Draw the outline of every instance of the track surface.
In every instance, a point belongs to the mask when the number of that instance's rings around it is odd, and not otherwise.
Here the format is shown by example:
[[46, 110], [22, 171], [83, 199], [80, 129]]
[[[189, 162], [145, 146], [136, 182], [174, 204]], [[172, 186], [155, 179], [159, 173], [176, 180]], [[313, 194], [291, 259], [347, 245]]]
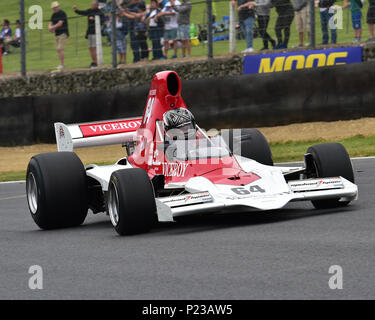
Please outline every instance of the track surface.
[[[24, 195], [25, 183], [0, 184], [0, 299], [189, 299], [375, 299], [375, 208], [374, 187], [375, 159], [370, 159], [354, 160], [357, 181], [361, 198], [347, 208], [336, 210], [315, 210], [310, 203], [295, 203], [282, 210], [267, 213], [220, 215], [186, 218], [177, 223], [160, 225], [149, 234], [127, 237], [120, 237], [116, 235], [107, 217], [102, 214], [90, 215], [82, 227], [55, 231], [39, 231], [30, 217]], [[29, 277], [28, 270], [31, 265], [39, 265], [43, 268], [44, 278], [43, 290], [30, 290], [28, 286]], [[327, 284], [330, 276], [328, 272], [330, 265], [340, 265], [343, 269], [343, 290], [331, 290]]]

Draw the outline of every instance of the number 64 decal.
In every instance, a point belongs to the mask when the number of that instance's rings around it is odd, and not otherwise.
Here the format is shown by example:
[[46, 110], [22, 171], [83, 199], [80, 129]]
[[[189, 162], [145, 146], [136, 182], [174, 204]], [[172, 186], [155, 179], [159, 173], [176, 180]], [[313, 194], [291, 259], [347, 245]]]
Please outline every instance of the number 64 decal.
[[230, 189], [235, 193], [239, 195], [247, 195], [251, 193], [258, 192], [263, 193], [266, 191], [263, 189], [258, 185], [253, 185], [255, 186], [250, 186], [249, 190], [243, 187], [238, 187]]

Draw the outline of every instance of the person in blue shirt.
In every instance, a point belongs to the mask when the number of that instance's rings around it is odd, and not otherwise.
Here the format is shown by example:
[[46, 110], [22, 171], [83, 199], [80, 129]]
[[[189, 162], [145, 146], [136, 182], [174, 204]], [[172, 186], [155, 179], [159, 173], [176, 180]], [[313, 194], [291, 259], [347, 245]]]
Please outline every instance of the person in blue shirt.
[[3, 55], [7, 55], [8, 53], [8, 45], [12, 40], [12, 29], [10, 28], [10, 24], [9, 20], [5, 19], [3, 22], [3, 27], [1, 31], [0, 38], [0, 48], [2, 48], [2, 53]]

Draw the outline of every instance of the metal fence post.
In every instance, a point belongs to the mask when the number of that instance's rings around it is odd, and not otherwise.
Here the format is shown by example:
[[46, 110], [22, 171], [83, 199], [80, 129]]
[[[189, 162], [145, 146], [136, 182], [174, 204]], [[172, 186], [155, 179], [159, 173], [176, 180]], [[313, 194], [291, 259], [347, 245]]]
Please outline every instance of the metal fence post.
[[232, 2], [229, 3], [230, 9], [230, 14], [229, 33], [229, 47], [230, 53], [234, 53], [236, 48], [236, 42], [235, 23], [235, 8], [232, 4]]
[[21, 75], [24, 77], [26, 77], [26, 46], [25, 27], [25, 5], [24, 0], [20, 0], [20, 12], [21, 32]]
[[40, 53], [40, 60], [44, 59], [43, 58], [43, 29], [41, 29], [40, 32], [40, 47], [39, 45]]
[[111, 7], [111, 36], [112, 56], [112, 68], [116, 68], [117, 66], [117, 54], [116, 50], [117, 46], [116, 27], [116, 0], [112, 0]]
[[212, 27], [212, 23], [213, 19], [212, 18], [212, 0], [207, 0], [207, 27], [208, 39], [207, 37], [208, 43], [208, 58], [213, 58], [213, 46]]
[[75, 31], [75, 46], [76, 56], [78, 56], [78, 40], [79, 42], [78, 37], [78, 20], [76, 20]]
[[315, 26], [315, 2], [314, 0], [310, 0], [310, 45], [313, 49], [314, 48], [316, 47], [316, 43]]

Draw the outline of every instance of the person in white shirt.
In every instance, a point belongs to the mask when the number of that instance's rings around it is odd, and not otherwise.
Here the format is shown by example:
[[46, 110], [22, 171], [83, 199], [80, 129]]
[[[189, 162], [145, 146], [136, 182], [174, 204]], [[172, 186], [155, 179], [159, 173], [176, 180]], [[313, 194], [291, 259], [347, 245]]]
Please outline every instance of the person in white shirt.
[[[164, 48], [165, 52], [165, 56], [167, 57], [168, 51], [172, 47], [174, 51], [172, 58], [177, 58], [178, 43], [177, 40], [178, 22], [177, 20], [178, 18], [176, 10], [173, 9], [171, 2], [167, 2], [161, 12], [155, 17], [155, 21], [162, 18], [164, 22], [164, 38], [165, 44]], [[182, 5], [178, 0], [174, 1], [174, 5], [177, 6]]]
[[162, 52], [161, 39], [163, 36], [163, 23], [162, 18], [155, 20], [155, 18], [161, 11], [157, 0], [151, 0], [151, 7], [149, 12], [144, 16], [143, 20], [148, 26], [149, 37], [152, 43], [153, 60], [164, 60], [165, 58]]
[[15, 35], [12, 40], [11, 45], [15, 46], [13, 47], [18, 47], [20, 46], [21, 38], [21, 24], [19, 20], [16, 21], [16, 26]]

